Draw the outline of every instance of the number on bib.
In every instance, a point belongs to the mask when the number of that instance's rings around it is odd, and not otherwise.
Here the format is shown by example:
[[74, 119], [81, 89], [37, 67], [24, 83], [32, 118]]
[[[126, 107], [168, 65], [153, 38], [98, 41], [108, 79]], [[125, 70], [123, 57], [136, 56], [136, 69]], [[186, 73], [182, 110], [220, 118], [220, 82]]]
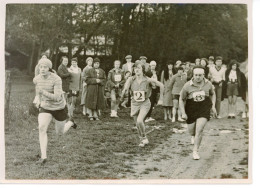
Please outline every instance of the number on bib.
[[122, 79], [121, 75], [115, 75], [114, 78], [116, 82], [120, 82]]
[[136, 91], [132, 92], [134, 93], [134, 100], [138, 102], [141, 102], [145, 100], [145, 92], [143, 91]]
[[200, 102], [205, 100], [205, 91], [197, 91], [199, 92], [194, 92], [192, 95], [195, 102]]

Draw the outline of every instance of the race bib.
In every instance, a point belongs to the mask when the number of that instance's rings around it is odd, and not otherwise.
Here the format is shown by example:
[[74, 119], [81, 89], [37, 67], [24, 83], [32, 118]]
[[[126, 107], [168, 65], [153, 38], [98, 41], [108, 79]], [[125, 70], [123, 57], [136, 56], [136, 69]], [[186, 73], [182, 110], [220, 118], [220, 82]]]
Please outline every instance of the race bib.
[[72, 91], [72, 94], [76, 95], [77, 93], [77, 91]]
[[114, 78], [116, 82], [120, 82], [122, 80], [122, 76], [120, 75], [115, 75]]
[[196, 91], [198, 92], [194, 92], [192, 95], [194, 101], [196, 102], [200, 102], [205, 100], [205, 91]]
[[145, 100], [145, 92], [143, 91], [135, 91], [133, 92], [134, 96], [134, 100], [138, 102], [141, 102]]

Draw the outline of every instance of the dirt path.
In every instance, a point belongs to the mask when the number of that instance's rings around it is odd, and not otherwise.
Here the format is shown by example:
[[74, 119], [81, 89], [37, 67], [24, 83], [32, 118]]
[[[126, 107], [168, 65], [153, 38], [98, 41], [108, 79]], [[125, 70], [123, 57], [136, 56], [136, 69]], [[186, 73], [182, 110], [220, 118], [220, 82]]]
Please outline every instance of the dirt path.
[[165, 142], [157, 147], [147, 156], [139, 156], [130, 161], [126, 162], [132, 166], [135, 173], [131, 173], [125, 177], [132, 179], [160, 179], [164, 178], [177, 179], [188, 179], [229, 178], [247, 178], [248, 174], [247, 156], [248, 154], [248, 138], [247, 121], [239, 118], [232, 120], [226, 118], [218, 119], [220, 120], [214, 119], [209, 122], [204, 130], [204, 135], [199, 152], [200, 152], [201, 159], [196, 161], [192, 159], [192, 146], [190, 143], [190, 137], [188, 132], [181, 134], [174, 134]]

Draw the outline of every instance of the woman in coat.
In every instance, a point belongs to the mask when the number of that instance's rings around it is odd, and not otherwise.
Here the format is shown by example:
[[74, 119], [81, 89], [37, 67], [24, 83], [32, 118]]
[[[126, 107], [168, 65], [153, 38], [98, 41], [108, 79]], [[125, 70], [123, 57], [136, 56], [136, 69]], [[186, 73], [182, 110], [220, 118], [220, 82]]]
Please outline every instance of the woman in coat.
[[100, 60], [97, 58], [95, 58], [94, 61], [94, 65], [86, 74], [87, 91], [86, 100], [86, 106], [89, 110], [89, 116], [90, 120], [99, 120], [98, 115], [98, 111], [104, 109], [105, 107], [104, 89], [105, 85], [106, 77], [105, 73], [103, 69], [99, 68], [100, 64]]
[[175, 73], [175, 69], [173, 67], [173, 61], [170, 61], [167, 63], [167, 67], [162, 71], [161, 76], [161, 83], [165, 84], [164, 85], [163, 101], [164, 113], [164, 120], [170, 119], [171, 121], [172, 113], [173, 102], [172, 97], [172, 85], [168, 84], [170, 83], [170, 81]]
[[[64, 94], [66, 101], [67, 105], [68, 103], [69, 86], [70, 82], [71, 74], [69, 72], [67, 67], [68, 65], [68, 58], [65, 56], [63, 56], [61, 60], [61, 63], [59, 67], [58, 66], [58, 70], [57, 72], [58, 76], [60, 76], [62, 80], [62, 90], [66, 93]], [[68, 104], [67, 106], [68, 110], [69, 110]]]
[[92, 57], [88, 57], [86, 60], [86, 62], [87, 66], [83, 69], [82, 74], [82, 89], [81, 104], [83, 107], [83, 115], [86, 115], [86, 113], [89, 114], [89, 110], [85, 108], [87, 107], [85, 106], [86, 96], [87, 90], [86, 77], [87, 71], [92, 68], [93, 60], [93, 58]]
[[247, 83], [245, 75], [240, 71], [238, 62], [235, 60], [231, 60], [231, 61], [230, 65], [225, 74], [225, 80], [223, 89], [224, 93], [222, 93], [228, 97], [228, 118], [235, 118], [236, 114], [236, 105], [237, 97], [240, 96], [241, 96], [244, 101], [246, 100]]

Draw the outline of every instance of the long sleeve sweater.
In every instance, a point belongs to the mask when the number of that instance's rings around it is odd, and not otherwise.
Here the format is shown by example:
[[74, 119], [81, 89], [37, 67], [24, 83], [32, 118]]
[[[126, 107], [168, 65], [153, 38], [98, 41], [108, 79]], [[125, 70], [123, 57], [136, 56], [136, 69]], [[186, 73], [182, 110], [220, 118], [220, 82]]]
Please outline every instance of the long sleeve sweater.
[[[49, 73], [51, 74], [46, 78], [44, 78], [40, 75], [34, 77], [33, 82], [36, 86], [36, 95], [39, 95], [40, 98], [40, 107], [41, 107], [47, 110], [59, 110], [65, 108], [65, 103], [64, 99], [62, 95], [63, 91], [62, 90], [62, 82], [60, 77], [53, 73]], [[42, 90], [42, 92], [43, 93], [39, 94], [39, 90]]]

